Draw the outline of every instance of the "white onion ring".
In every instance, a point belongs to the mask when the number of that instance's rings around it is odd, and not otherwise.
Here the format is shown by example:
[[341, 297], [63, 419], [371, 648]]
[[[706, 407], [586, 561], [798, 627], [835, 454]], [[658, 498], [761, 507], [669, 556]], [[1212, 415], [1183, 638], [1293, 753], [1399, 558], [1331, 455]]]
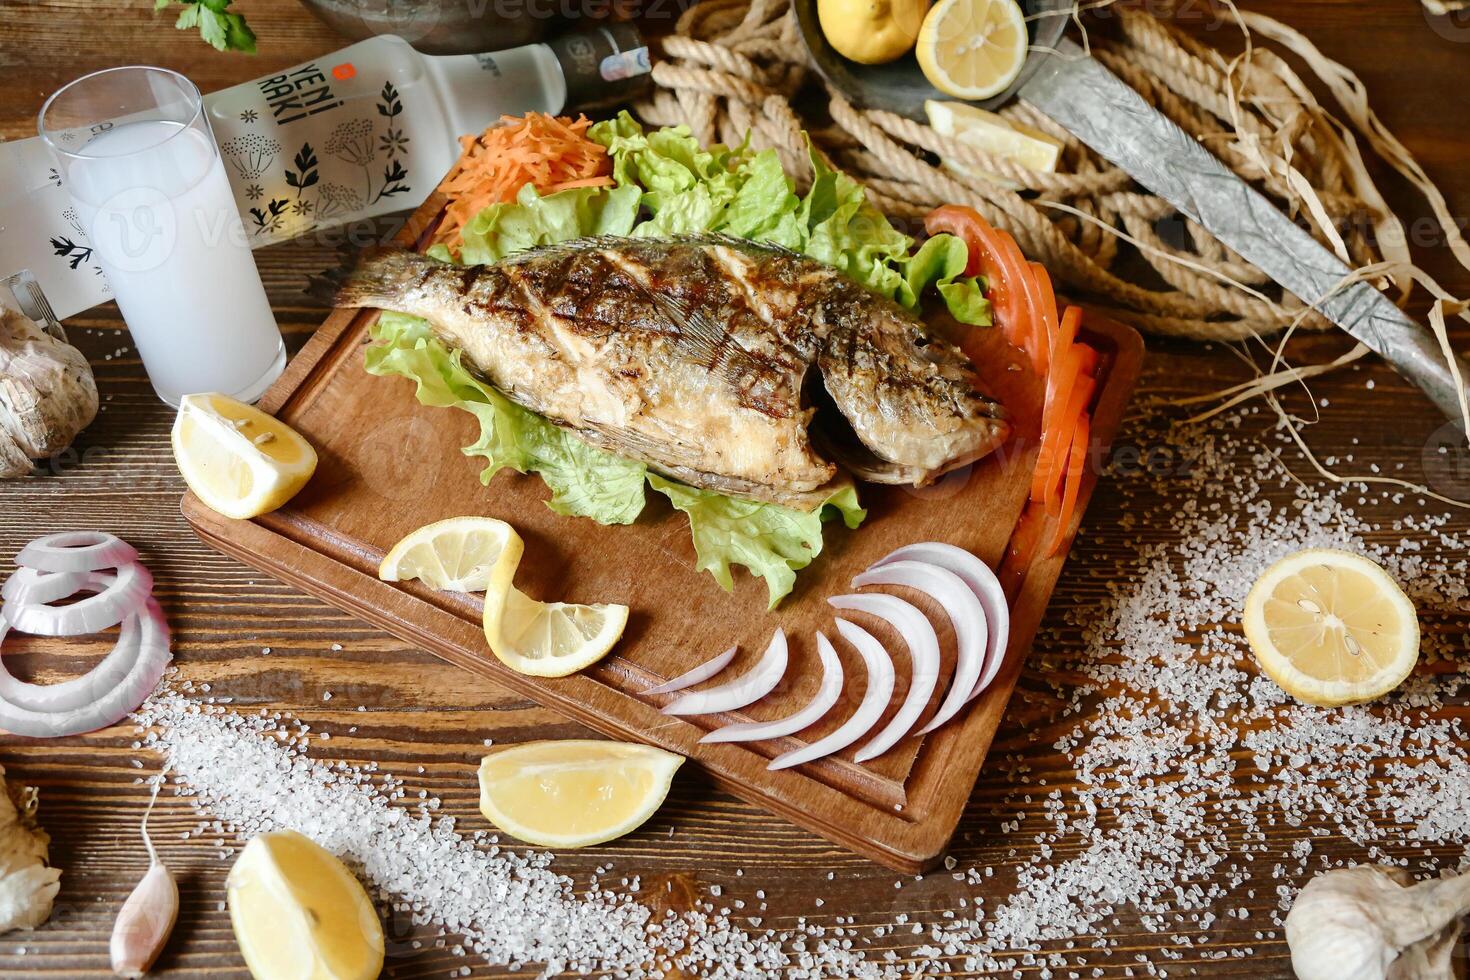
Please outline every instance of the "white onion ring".
[[784, 675], [788, 661], [788, 644], [783, 630], [778, 627], [759, 662], [743, 675], [716, 687], [684, 695], [663, 708], [663, 713], [670, 715], [686, 715], [714, 713], [734, 710], [755, 702], [772, 691]]
[[49, 603], [72, 595], [81, 589], [88, 573], [78, 572], [52, 573], [21, 566], [0, 587], [0, 598], [8, 603], [28, 601], [26, 593], [33, 592], [44, 597], [36, 601]]
[[880, 642], [865, 630], [855, 624], [839, 618], [835, 621], [837, 630], [857, 651], [864, 661], [867, 673], [867, 684], [863, 698], [854, 713], [837, 729], [815, 742], [780, 755], [768, 765], [768, 770], [779, 770], [812, 761], [842, 750], [866, 734], [879, 720], [888, 706], [895, 686], [895, 669], [891, 658]]
[[908, 734], [927, 705], [937, 684], [940, 665], [940, 650], [937, 635], [928, 620], [918, 608], [898, 597], [886, 594], [856, 594], [829, 598], [828, 603], [836, 608], [860, 611], [885, 620], [898, 632], [908, 647], [911, 665], [909, 687], [900, 709], [883, 730], [855, 754], [854, 761], [861, 762], [880, 756]]
[[695, 685], [716, 675], [733, 660], [739, 647], [733, 646], [728, 649], [684, 673], [659, 685], [649, 688], [642, 692], [646, 695], [671, 693]]
[[990, 685], [1002, 665], [1008, 648], [1010, 609], [1001, 584], [993, 571], [979, 558], [967, 550], [943, 542], [923, 542], [901, 547], [874, 564], [874, 568], [902, 560], [919, 560], [948, 569], [965, 581], [975, 593], [985, 611], [989, 629], [985, 668], [969, 696], [971, 701]]
[[[130, 614], [139, 612], [151, 593], [152, 577], [146, 568], [136, 562], [123, 565], [113, 574], [95, 572], [79, 573], [41, 573], [22, 567], [11, 577], [21, 579], [21, 585], [13, 588], [13, 597], [7, 597], [6, 618], [17, 631], [41, 636], [76, 636], [99, 632], [118, 624]], [[98, 589], [96, 594], [67, 606], [57, 607], [48, 604], [87, 589]]]
[[984, 609], [968, 584], [952, 571], [930, 563], [911, 560], [902, 560], [875, 566], [855, 577], [852, 583], [854, 587], [874, 585], [899, 585], [920, 591], [934, 599], [945, 611], [954, 629], [957, 644], [956, 667], [945, 699], [929, 723], [919, 730], [919, 734], [928, 733], [948, 721], [967, 703], [985, 664], [988, 631]]
[[816, 635], [818, 653], [822, 664], [823, 674], [818, 690], [806, 705], [784, 718], [765, 722], [747, 722], [730, 724], [707, 734], [700, 741], [704, 743], [752, 741], [777, 738], [796, 733], [815, 723], [837, 702], [843, 688], [843, 670], [841, 662], [827, 637], [819, 631]]
[[[40, 710], [20, 706], [0, 697], [0, 727], [16, 735], [32, 737], [58, 737], [92, 732], [116, 723], [143, 702], [156, 686], [171, 659], [166, 619], [155, 600], [150, 595], [139, 610], [128, 618], [138, 620], [139, 640], [136, 658], [121, 681], [91, 700], [87, 700], [73, 708], [56, 707]], [[92, 672], [76, 680], [82, 682], [74, 689], [69, 681], [49, 688], [26, 684], [21, 687], [34, 689], [26, 696], [41, 698], [50, 690], [63, 690], [57, 701], [69, 702], [82, 689], [100, 690], [102, 685], [90, 682], [107, 664], [109, 657]]]
[[110, 533], [96, 531], [64, 531], [37, 538], [24, 547], [16, 557], [17, 565], [45, 572], [87, 572], [113, 568], [137, 561], [139, 556], [135, 548]]

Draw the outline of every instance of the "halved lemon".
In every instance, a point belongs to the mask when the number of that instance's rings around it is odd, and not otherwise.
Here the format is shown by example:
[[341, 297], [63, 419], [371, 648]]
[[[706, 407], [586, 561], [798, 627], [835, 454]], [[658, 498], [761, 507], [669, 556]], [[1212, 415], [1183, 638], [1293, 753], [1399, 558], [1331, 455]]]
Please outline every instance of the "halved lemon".
[[582, 669], [602, 658], [621, 636], [628, 618], [628, 606], [618, 604], [578, 604], [536, 601], [511, 586], [501, 594], [486, 592], [483, 622], [486, 637], [493, 653], [506, 665], [523, 674], [547, 677], [561, 677]]
[[1364, 702], [1393, 690], [1407, 677], [1418, 661], [1420, 633], [1414, 604], [1386, 571], [1376, 563], [1359, 555], [1335, 549], [1307, 549], [1278, 560], [1257, 579], [1246, 599], [1243, 624], [1247, 640], [1260, 665], [1275, 682], [1300, 701], [1326, 706]]
[[293, 497], [309, 480], [317, 465], [317, 454], [307, 441], [293, 429], [256, 408], [218, 393], [184, 395], [170, 436], [176, 463], [187, 485], [206, 506], [228, 518], [247, 519], [277, 509]]
[[381, 563], [378, 574], [380, 579], [393, 582], [417, 579], [434, 589], [446, 591], [503, 593], [509, 587], [523, 552], [523, 541], [510, 524], [500, 520], [482, 517], [459, 517], [436, 522], [413, 531], [392, 547]]
[[549, 847], [576, 848], [603, 843], [632, 832], [656, 812], [667, 796], [674, 774], [684, 761], [683, 757], [651, 746], [598, 740], [550, 740], [513, 745], [484, 757], [480, 766], [481, 810], [489, 821], [522, 841]]
[[986, 99], [1005, 90], [1018, 75], [1025, 61], [1029, 41], [1024, 15], [1016, 0], [940, 0], [928, 12], [919, 31], [915, 53], [924, 75], [933, 86], [949, 96], [968, 100]]
[[306, 837], [292, 830], [264, 833], [250, 840], [230, 871], [226, 883], [231, 924], [247, 966], [255, 980], [368, 980], [378, 976], [384, 964], [384, 938], [377, 912], [361, 884], [337, 858]]

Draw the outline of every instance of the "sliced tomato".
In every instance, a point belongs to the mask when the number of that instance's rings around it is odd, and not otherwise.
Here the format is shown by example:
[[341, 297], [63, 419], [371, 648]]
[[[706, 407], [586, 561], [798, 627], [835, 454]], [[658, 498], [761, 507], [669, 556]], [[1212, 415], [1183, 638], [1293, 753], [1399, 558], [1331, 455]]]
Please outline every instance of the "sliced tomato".
[[[1085, 369], [1087, 360], [1085, 354], [1078, 361], [1079, 366], [1065, 406], [1059, 414], [1052, 443], [1047, 453], [1040, 488], [1039, 498], [1051, 512], [1056, 510], [1069, 461], [1069, 448], [1075, 441], [1077, 427], [1088, 423], [1087, 406], [1095, 390], [1095, 379]], [[1033, 493], [1039, 485], [1033, 479]], [[1083, 352], [1092, 350], [1084, 347]], [[1042, 461], [1038, 459], [1038, 469]]]
[[1084, 414], [1079, 420], [1073, 431], [1072, 443], [1069, 449], [1065, 477], [1065, 484], [1052, 536], [1045, 550], [1047, 557], [1057, 554], [1065, 542], [1080, 494], [1080, 488], [1088, 464], [1090, 443], [1090, 418]]
[[1036, 345], [1033, 362], [1039, 375], [1046, 376], [1055, 351], [1063, 349], [1064, 345], [1058, 343], [1059, 323], [1056, 297], [1049, 274], [1042, 264], [1034, 261], [1027, 264], [1035, 282], [1036, 292], [1034, 325], [1036, 330]]
[[983, 275], [987, 281], [987, 297], [991, 302], [995, 322], [1010, 343], [1031, 353], [1026, 338], [1032, 334], [1034, 313], [1031, 295], [1037, 290], [1024, 257], [1010, 234], [992, 227], [975, 209], [956, 205], [946, 205], [932, 211], [926, 218], [925, 227], [929, 234], [950, 233], [964, 241], [968, 250], [967, 275]]

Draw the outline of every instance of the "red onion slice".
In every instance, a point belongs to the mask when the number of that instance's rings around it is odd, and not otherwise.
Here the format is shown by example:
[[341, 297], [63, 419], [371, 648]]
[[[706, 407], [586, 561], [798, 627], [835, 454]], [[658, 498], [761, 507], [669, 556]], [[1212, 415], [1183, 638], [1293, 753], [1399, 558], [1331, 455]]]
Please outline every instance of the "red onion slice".
[[788, 660], [788, 647], [784, 631], [778, 628], [759, 662], [743, 675], [724, 684], [702, 691], [687, 694], [664, 707], [662, 712], [669, 715], [686, 715], [714, 713], [734, 710], [755, 702], [775, 688], [786, 671]]
[[937, 683], [940, 666], [940, 650], [937, 636], [931, 624], [918, 608], [895, 596], [884, 594], [856, 594], [829, 598], [828, 603], [836, 608], [860, 611], [885, 620], [898, 632], [908, 646], [911, 665], [909, 688], [898, 712], [883, 730], [855, 754], [855, 761], [862, 762], [882, 755], [909, 733], [931, 698]]
[[[104, 573], [27, 573], [27, 569], [19, 569], [14, 577], [25, 576], [17, 597], [9, 600], [6, 607], [6, 617], [16, 630], [40, 636], [76, 636], [99, 632], [118, 624], [129, 615], [139, 611], [151, 592], [153, 577], [140, 563], [129, 563], [120, 567], [115, 575]], [[85, 589], [101, 589], [96, 594], [67, 606], [58, 607], [47, 604], [70, 596]]]
[[865, 630], [855, 624], [839, 618], [835, 621], [837, 630], [857, 651], [864, 661], [867, 674], [867, 684], [863, 699], [852, 715], [837, 729], [815, 742], [780, 755], [768, 765], [768, 770], [780, 770], [815, 760], [842, 750], [869, 732], [882, 716], [891, 699], [895, 685], [895, 669], [891, 658], [880, 642]]
[[943, 542], [922, 542], [899, 548], [873, 565], [873, 569], [896, 561], [913, 560], [922, 561], [948, 569], [967, 582], [981, 603], [988, 621], [988, 635], [985, 667], [968, 699], [972, 700], [990, 685], [1001, 667], [1008, 648], [1010, 609], [1000, 582], [992, 570], [979, 558], [965, 549]]
[[752, 741], [777, 738], [796, 733], [815, 723], [836, 703], [842, 691], [843, 673], [841, 662], [827, 637], [819, 631], [816, 635], [818, 652], [823, 670], [822, 680], [817, 692], [805, 706], [784, 718], [766, 722], [747, 722], [728, 725], [709, 733], [699, 741], [704, 743]]
[[933, 598], [945, 611], [954, 629], [957, 644], [956, 667], [945, 699], [930, 722], [920, 730], [919, 734], [928, 733], [948, 721], [967, 703], [985, 664], [988, 631], [985, 613], [976, 595], [965, 581], [953, 572], [939, 566], [914, 560], [902, 560], [873, 567], [853, 579], [853, 587], [876, 585], [897, 585], [915, 589]]
[[23, 548], [16, 558], [17, 565], [47, 572], [87, 572], [113, 568], [137, 561], [139, 556], [135, 548], [110, 533], [96, 531], [65, 531], [37, 538]]
[[732, 647], [688, 671], [662, 684], [649, 688], [642, 693], [646, 695], [670, 693], [695, 685], [716, 675], [733, 661], [739, 646]]
[[[83, 683], [74, 688], [66, 687], [73, 682], [53, 686], [66, 691], [57, 701], [69, 703], [78, 691], [87, 690], [94, 695], [69, 708], [57, 706], [42, 710], [22, 706], [0, 696], [0, 727], [14, 734], [32, 737], [58, 737], [92, 732], [116, 723], [142, 703], [158, 684], [171, 659], [167, 622], [156, 602], [150, 595], [131, 619], [138, 619], [139, 641], [135, 659], [118, 684], [108, 689], [89, 681], [108, 664], [106, 659], [90, 674], [78, 679]], [[32, 691], [27, 697], [44, 697]], [[42, 687], [42, 693], [52, 689]]]

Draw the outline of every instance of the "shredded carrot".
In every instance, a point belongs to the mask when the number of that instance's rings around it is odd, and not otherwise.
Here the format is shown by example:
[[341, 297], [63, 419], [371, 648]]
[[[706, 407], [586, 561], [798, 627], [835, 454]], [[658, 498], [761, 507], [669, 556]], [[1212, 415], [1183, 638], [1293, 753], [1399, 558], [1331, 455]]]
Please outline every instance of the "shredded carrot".
[[523, 186], [530, 184], [543, 194], [574, 188], [612, 185], [611, 164], [606, 148], [585, 136], [592, 121], [581, 115], [575, 120], [533, 112], [521, 117], [506, 116], [477, 137], [461, 136], [462, 156], [437, 188], [450, 200], [434, 241], [456, 250], [463, 244], [461, 234], [465, 225], [486, 206], [513, 201]]

